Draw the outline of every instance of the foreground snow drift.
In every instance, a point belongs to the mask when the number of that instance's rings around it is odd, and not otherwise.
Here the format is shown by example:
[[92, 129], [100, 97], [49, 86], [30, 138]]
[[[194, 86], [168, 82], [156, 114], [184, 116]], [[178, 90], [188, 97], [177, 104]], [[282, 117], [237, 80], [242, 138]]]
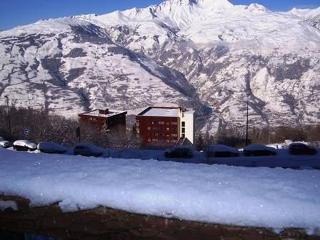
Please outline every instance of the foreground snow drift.
[[245, 168], [196, 164], [184, 164], [172, 162], [168, 162], [115, 159], [89, 158], [77, 156], [72, 156], [36, 154], [16, 152], [0, 149], [0, 192], [12, 195], [17, 195], [31, 199], [33, 206], [46, 205], [57, 201], [64, 211], [72, 211], [93, 208], [100, 205], [131, 212], [207, 222], [251, 226], [271, 227], [277, 229], [288, 227], [301, 227], [313, 231], [320, 227], [320, 172], [308, 170], [297, 171], [293, 170], [257, 168]]

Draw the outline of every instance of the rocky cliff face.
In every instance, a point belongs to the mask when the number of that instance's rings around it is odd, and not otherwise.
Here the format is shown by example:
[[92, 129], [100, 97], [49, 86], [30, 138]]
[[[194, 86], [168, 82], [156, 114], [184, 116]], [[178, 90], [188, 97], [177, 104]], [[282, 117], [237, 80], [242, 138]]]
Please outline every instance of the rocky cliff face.
[[160, 4], [141, 9], [135, 9], [98, 16], [88, 15], [42, 21], [0, 33], [0, 95], [3, 102], [5, 95], [9, 95], [16, 105], [39, 107], [43, 107], [55, 113], [73, 115], [86, 109], [109, 106], [114, 108], [133, 109], [160, 102], [173, 102], [196, 108], [199, 128], [213, 132], [226, 125], [244, 125], [246, 100], [249, 99], [251, 121], [260, 126], [268, 126], [294, 124], [313, 124], [319, 122], [320, 84], [319, 80], [320, 66], [320, 34], [319, 25], [320, 9], [306, 10], [295, 9], [289, 12], [273, 12], [258, 4], [252, 4], [248, 6], [232, 5], [228, 0], [167, 0]]

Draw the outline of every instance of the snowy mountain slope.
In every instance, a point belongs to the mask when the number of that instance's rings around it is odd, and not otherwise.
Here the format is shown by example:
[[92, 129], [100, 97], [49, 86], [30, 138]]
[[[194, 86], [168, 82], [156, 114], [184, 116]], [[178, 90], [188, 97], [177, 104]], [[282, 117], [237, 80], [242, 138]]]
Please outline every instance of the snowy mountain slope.
[[181, 102], [198, 110], [198, 123], [203, 130], [214, 131], [227, 125], [243, 125], [247, 94], [249, 99], [251, 122], [256, 125], [313, 124], [319, 122], [320, 84], [319, 80], [320, 66], [320, 35], [319, 24], [320, 8], [309, 10], [294, 9], [288, 12], [273, 12], [258, 4], [242, 5], [234, 5], [226, 0], [167, 0], [160, 4], [141, 9], [133, 9], [101, 15], [87, 15], [44, 21], [0, 33], [1, 77], [0, 96], [9, 95], [25, 100], [20, 104], [26, 105], [27, 92], [34, 97], [31, 101], [59, 113], [66, 111], [71, 115], [87, 108], [110, 106], [126, 109], [135, 108], [159, 102]]
[[9, 95], [12, 100], [16, 100], [15, 105], [22, 105], [39, 106], [58, 113], [73, 115], [88, 108], [104, 107], [108, 105], [121, 108], [133, 108], [139, 105], [147, 105], [151, 102], [162, 101], [172, 101], [187, 100], [195, 90], [190, 87], [182, 75], [173, 70], [160, 66], [150, 59], [136, 54], [129, 50], [115, 44], [110, 40], [105, 30], [87, 22], [71, 18], [51, 20], [20, 28], [4, 33], [1, 38], [1, 63], [2, 67], [1, 76], [1, 96]]

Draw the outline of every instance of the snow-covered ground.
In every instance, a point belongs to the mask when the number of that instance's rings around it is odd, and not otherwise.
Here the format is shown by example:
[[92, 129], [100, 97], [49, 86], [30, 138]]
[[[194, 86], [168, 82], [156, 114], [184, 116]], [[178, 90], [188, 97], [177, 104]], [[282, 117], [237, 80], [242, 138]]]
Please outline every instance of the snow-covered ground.
[[135, 159], [89, 158], [77, 156], [36, 154], [18, 152], [0, 149], [0, 193], [20, 196], [30, 199], [33, 206], [46, 205], [57, 201], [64, 211], [75, 211], [79, 209], [88, 209], [100, 206], [104, 206], [131, 212], [183, 219], [215, 223], [268, 227], [278, 230], [288, 227], [294, 227], [305, 228], [310, 234], [319, 231], [320, 225], [320, 172], [316, 170], [303, 170], [299, 171], [280, 169], [234, 167], [198, 164], [186, 164], [153, 160], [145, 161]]

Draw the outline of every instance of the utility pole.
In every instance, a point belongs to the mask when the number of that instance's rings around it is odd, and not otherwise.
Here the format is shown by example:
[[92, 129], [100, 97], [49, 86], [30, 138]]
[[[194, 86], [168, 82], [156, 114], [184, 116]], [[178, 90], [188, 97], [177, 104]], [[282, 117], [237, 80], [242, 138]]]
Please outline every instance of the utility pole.
[[76, 135], [78, 139], [79, 144], [81, 141], [81, 131], [80, 126], [76, 128]]
[[11, 120], [10, 111], [9, 102], [9, 98], [6, 94], [5, 99], [6, 97], [7, 112], [8, 126], [10, 136], [10, 138], [12, 133], [11, 124]]
[[249, 126], [249, 97], [247, 94], [246, 105], [246, 147], [249, 143], [249, 132], [248, 134]]

